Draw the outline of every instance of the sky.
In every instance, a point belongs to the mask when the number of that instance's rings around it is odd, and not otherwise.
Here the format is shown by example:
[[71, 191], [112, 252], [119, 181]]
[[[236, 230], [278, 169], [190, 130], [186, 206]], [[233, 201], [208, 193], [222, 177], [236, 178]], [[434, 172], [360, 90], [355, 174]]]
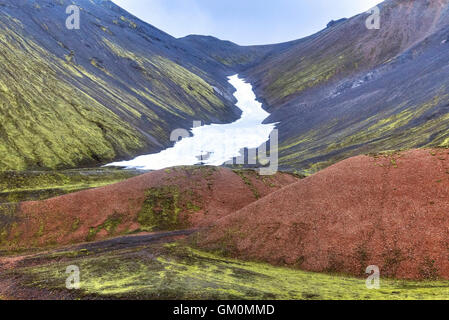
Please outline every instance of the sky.
[[329, 21], [352, 16], [366, 11], [383, 1], [379, 0], [111, 0], [141, 19], [166, 32], [176, 37], [181, 37], [191, 34], [211, 35], [224, 40], [229, 40], [242, 45], [264, 44], [277, 43], [301, 38], [312, 34], [324, 28]]

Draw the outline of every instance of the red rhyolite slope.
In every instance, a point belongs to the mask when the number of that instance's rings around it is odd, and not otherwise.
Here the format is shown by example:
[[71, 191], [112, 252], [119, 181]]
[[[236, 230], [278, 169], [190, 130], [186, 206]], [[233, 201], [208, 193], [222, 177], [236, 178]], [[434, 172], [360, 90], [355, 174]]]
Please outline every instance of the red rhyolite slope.
[[270, 177], [262, 177], [251, 171], [233, 171], [229, 169], [208, 167], [180, 167], [148, 173], [113, 185], [74, 193], [46, 200], [20, 203], [11, 213], [6, 221], [0, 221], [9, 226], [0, 239], [1, 246], [9, 248], [34, 247], [68, 244], [78, 242], [98, 240], [108, 237], [140, 231], [165, 231], [203, 227], [247, 205], [256, 200], [287, 185], [299, 181], [294, 175], [280, 173]]
[[200, 247], [212, 249], [226, 249], [232, 254], [241, 258], [261, 260], [276, 264], [284, 264], [312, 271], [337, 272], [361, 275], [369, 265], [379, 265], [382, 276], [422, 279], [440, 277], [449, 278], [449, 151], [445, 149], [430, 150], [426, 149], [379, 156], [358, 156], [341, 162], [272, 194], [222, 219], [198, 237]]

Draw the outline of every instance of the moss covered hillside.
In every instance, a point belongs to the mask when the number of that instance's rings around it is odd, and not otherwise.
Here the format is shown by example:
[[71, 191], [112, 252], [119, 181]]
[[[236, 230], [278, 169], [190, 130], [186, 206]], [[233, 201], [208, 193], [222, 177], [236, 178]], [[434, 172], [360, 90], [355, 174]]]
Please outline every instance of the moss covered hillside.
[[[41, 168], [65, 168], [109, 162], [120, 159], [130, 158], [140, 153], [158, 150], [169, 145], [169, 135], [174, 128], [191, 128], [193, 119], [206, 122], [229, 122], [240, 116], [233, 104], [232, 89], [225, 79], [229, 71], [197, 50], [181, 43], [159, 30], [139, 20], [109, 1], [67, 0], [38, 0], [28, 1], [0, 0], [0, 170], [19, 170]], [[74, 3], [81, 8], [81, 24], [79, 30], [68, 30], [65, 25], [68, 16], [65, 12], [68, 5]]]
[[0, 208], [2, 208], [2, 204], [9, 203], [14, 203], [24, 201], [42, 200], [69, 193], [87, 189], [99, 187], [119, 182], [141, 174], [140, 171], [97, 168], [95, 169], [76, 169], [52, 171], [6, 171], [0, 172]]
[[[313, 273], [260, 263], [235, 260], [211, 253], [196, 250], [179, 243], [136, 245], [125, 248], [111, 247], [105, 243], [95, 247], [75, 247], [51, 253], [45, 253], [16, 259], [19, 263], [15, 269], [5, 272], [0, 277], [0, 283], [13, 275], [16, 283], [4, 292], [0, 292], [4, 298], [25, 298], [38, 292], [44, 297], [50, 298], [91, 299], [241, 299], [248, 300], [267, 299], [290, 300], [385, 300], [447, 299], [449, 285], [447, 281], [414, 282], [383, 279], [380, 290], [367, 290], [365, 279], [338, 275]], [[79, 290], [66, 290], [66, 268], [70, 265], [79, 266], [81, 281]]]

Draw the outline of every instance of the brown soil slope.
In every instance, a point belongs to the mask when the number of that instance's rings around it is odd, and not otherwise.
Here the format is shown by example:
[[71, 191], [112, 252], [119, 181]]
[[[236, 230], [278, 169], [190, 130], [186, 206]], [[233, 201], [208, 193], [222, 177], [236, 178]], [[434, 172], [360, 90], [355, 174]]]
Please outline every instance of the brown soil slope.
[[148, 173], [116, 184], [100, 188], [83, 191], [42, 201], [23, 202], [15, 206], [0, 206], [0, 233], [1, 247], [9, 249], [67, 244], [78, 242], [98, 240], [115, 235], [144, 231], [164, 231], [202, 227], [246, 206], [259, 198], [299, 180], [295, 176], [280, 173], [270, 177], [261, 177], [253, 171], [233, 171], [229, 169], [208, 167], [180, 167]]
[[375, 156], [360, 156], [343, 161], [301, 181], [272, 194], [219, 221], [212, 227], [195, 238], [203, 248], [225, 250], [241, 258], [263, 260], [275, 264], [285, 264], [312, 271], [339, 272], [361, 275], [370, 264], [380, 266], [382, 276], [423, 279], [439, 277], [449, 278], [449, 150], [431, 150], [427, 149]]

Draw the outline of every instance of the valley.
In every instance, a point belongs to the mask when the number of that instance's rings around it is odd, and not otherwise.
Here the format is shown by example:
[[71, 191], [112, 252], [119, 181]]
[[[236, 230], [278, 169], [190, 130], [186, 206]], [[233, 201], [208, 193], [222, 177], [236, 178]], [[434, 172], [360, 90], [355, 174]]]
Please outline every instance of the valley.
[[[399, 300], [448, 299], [449, 287], [449, 76], [449, 0], [387, 0], [379, 4], [381, 28], [366, 28], [367, 13], [331, 22], [323, 30], [304, 38], [279, 44], [242, 46], [210, 36], [194, 35], [176, 38], [140, 19], [108, 0], [0, 0], [0, 300], [55, 300], [177, 300]], [[83, 18], [80, 30], [64, 28], [67, 5], [78, 5]], [[380, 288], [367, 287], [368, 270], [380, 270]], [[79, 270], [77, 287], [68, 286], [69, 270]], [[267, 175], [266, 165], [277, 169]], [[257, 155], [267, 162], [253, 162]]]

